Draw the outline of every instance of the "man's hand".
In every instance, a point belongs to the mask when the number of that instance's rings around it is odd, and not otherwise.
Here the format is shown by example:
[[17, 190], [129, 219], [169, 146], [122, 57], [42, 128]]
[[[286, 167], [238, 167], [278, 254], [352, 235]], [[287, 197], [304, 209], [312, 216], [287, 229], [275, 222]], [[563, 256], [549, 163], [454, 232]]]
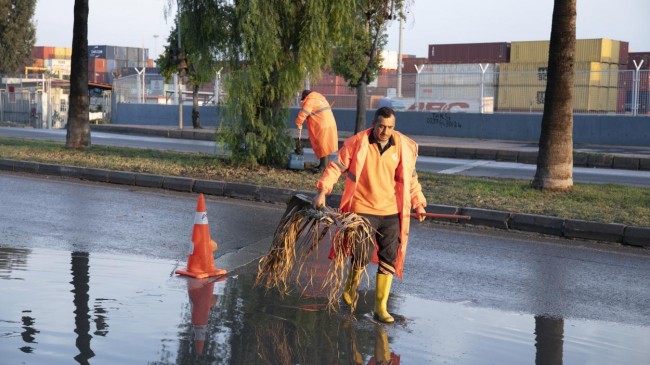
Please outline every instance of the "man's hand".
[[416, 208], [416, 217], [420, 223], [426, 219], [426, 216], [424, 215], [426, 212], [423, 206], [422, 207], [421, 205]]
[[320, 190], [319, 190], [317, 194], [313, 197], [312, 204], [314, 208], [318, 209], [322, 207], [325, 207], [326, 203], [326, 195], [324, 191]]

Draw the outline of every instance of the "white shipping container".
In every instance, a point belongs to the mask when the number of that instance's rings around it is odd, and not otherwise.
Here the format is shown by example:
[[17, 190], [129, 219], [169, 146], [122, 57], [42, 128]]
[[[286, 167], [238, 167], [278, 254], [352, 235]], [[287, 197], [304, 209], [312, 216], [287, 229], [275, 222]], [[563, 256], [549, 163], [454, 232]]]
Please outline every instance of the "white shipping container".
[[424, 64], [422, 70], [419, 75], [419, 81], [420, 85], [438, 86], [453, 85], [481, 85], [481, 81], [484, 86], [493, 86], [497, 85], [498, 79], [499, 64], [482, 64], [486, 71], [483, 73], [478, 62], [471, 64]]
[[51, 59], [51, 65], [52, 67], [65, 68], [71, 68], [71, 60], [63, 59]]
[[396, 70], [397, 68], [398, 62], [397, 64], [398, 53], [395, 51], [391, 51], [383, 50], [382, 52], [381, 50], [381, 55], [382, 59], [381, 68], [385, 69]]

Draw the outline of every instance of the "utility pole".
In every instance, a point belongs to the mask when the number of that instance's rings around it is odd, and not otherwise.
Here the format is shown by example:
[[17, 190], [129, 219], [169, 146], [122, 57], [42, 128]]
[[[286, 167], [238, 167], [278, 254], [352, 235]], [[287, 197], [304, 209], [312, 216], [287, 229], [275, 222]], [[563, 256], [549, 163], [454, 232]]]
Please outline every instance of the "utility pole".
[[180, 60], [181, 50], [181, 32], [180, 13], [181, 11], [180, 2], [177, 2], [177, 17], [178, 39], [178, 46], [179, 64], [178, 87], [179, 91], [178, 95], [179, 113], [179, 129], [183, 129], [182, 110], [182, 105], [183, 101], [182, 94], [182, 80]]
[[399, 22], [399, 32], [398, 55], [398, 59], [397, 72], [398, 76], [397, 81], [397, 97], [400, 98], [402, 97], [402, 51], [403, 31], [402, 33], [403, 27], [403, 19], [404, 18], [400, 17]]

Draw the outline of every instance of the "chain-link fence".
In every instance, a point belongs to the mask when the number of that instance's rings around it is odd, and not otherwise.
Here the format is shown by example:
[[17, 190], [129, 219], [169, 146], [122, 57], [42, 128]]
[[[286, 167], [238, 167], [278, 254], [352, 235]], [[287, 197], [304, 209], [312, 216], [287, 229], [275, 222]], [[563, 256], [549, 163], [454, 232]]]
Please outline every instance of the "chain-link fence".
[[[547, 77], [547, 66], [534, 64], [454, 64], [448, 65], [422, 65], [418, 72], [399, 75], [392, 73], [382, 73], [366, 89], [366, 105], [370, 110], [383, 106], [390, 106], [397, 110], [436, 112], [501, 113], [543, 113]], [[650, 70], [620, 70], [612, 64], [609, 70], [602, 63], [585, 64], [592, 69], [576, 69], [573, 96], [575, 113], [644, 115], [650, 114]], [[178, 87], [177, 80], [166, 84], [160, 75], [150, 75], [143, 84], [141, 75], [134, 75], [114, 80], [115, 102], [120, 103], [141, 103], [178, 104]], [[323, 94], [335, 108], [356, 108], [356, 89], [348, 86], [344, 79], [326, 71], [318, 82], [305, 82], [305, 87]], [[228, 76], [219, 74], [219, 79], [202, 87], [200, 93], [200, 105], [207, 105], [223, 100], [222, 78]], [[191, 92], [183, 87], [183, 103], [191, 103]], [[299, 96], [292, 100], [292, 106], [300, 106]], [[220, 98], [213, 98], [217, 89]]]
[[[69, 99], [69, 81], [46, 76], [34, 77], [27, 77], [23, 75], [0, 75], [0, 122], [15, 124], [36, 128], [65, 128], [67, 124]], [[94, 123], [108, 121], [111, 117], [111, 91], [104, 88], [89, 87], [89, 120]]]

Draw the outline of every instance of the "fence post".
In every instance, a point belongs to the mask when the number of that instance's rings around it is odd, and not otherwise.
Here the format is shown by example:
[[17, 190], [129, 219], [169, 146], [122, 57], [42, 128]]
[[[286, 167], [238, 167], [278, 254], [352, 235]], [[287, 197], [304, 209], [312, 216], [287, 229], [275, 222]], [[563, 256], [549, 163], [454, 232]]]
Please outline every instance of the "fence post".
[[634, 65], [635, 69], [633, 76], [632, 98], [633, 100], [632, 102], [633, 116], [637, 116], [638, 110], [638, 101], [640, 94], [640, 69], [643, 63], [642, 59], [638, 65], [637, 64], [636, 60], [633, 60]]
[[414, 65], [417, 71], [415, 85], [415, 97], [416, 111], [419, 111], [419, 93], [420, 95], [419, 88], [419, 84], [420, 74], [424, 67], [424, 65], [421, 65], [418, 69], [418, 65]]
[[484, 79], [485, 73], [489, 67], [489, 64], [485, 64], [485, 66], [482, 65], [484, 64], [479, 64], [479, 66], [482, 72], [481, 76], [480, 93], [480, 104], [479, 102], [480, 108], [480, 114], [484, 114]]

